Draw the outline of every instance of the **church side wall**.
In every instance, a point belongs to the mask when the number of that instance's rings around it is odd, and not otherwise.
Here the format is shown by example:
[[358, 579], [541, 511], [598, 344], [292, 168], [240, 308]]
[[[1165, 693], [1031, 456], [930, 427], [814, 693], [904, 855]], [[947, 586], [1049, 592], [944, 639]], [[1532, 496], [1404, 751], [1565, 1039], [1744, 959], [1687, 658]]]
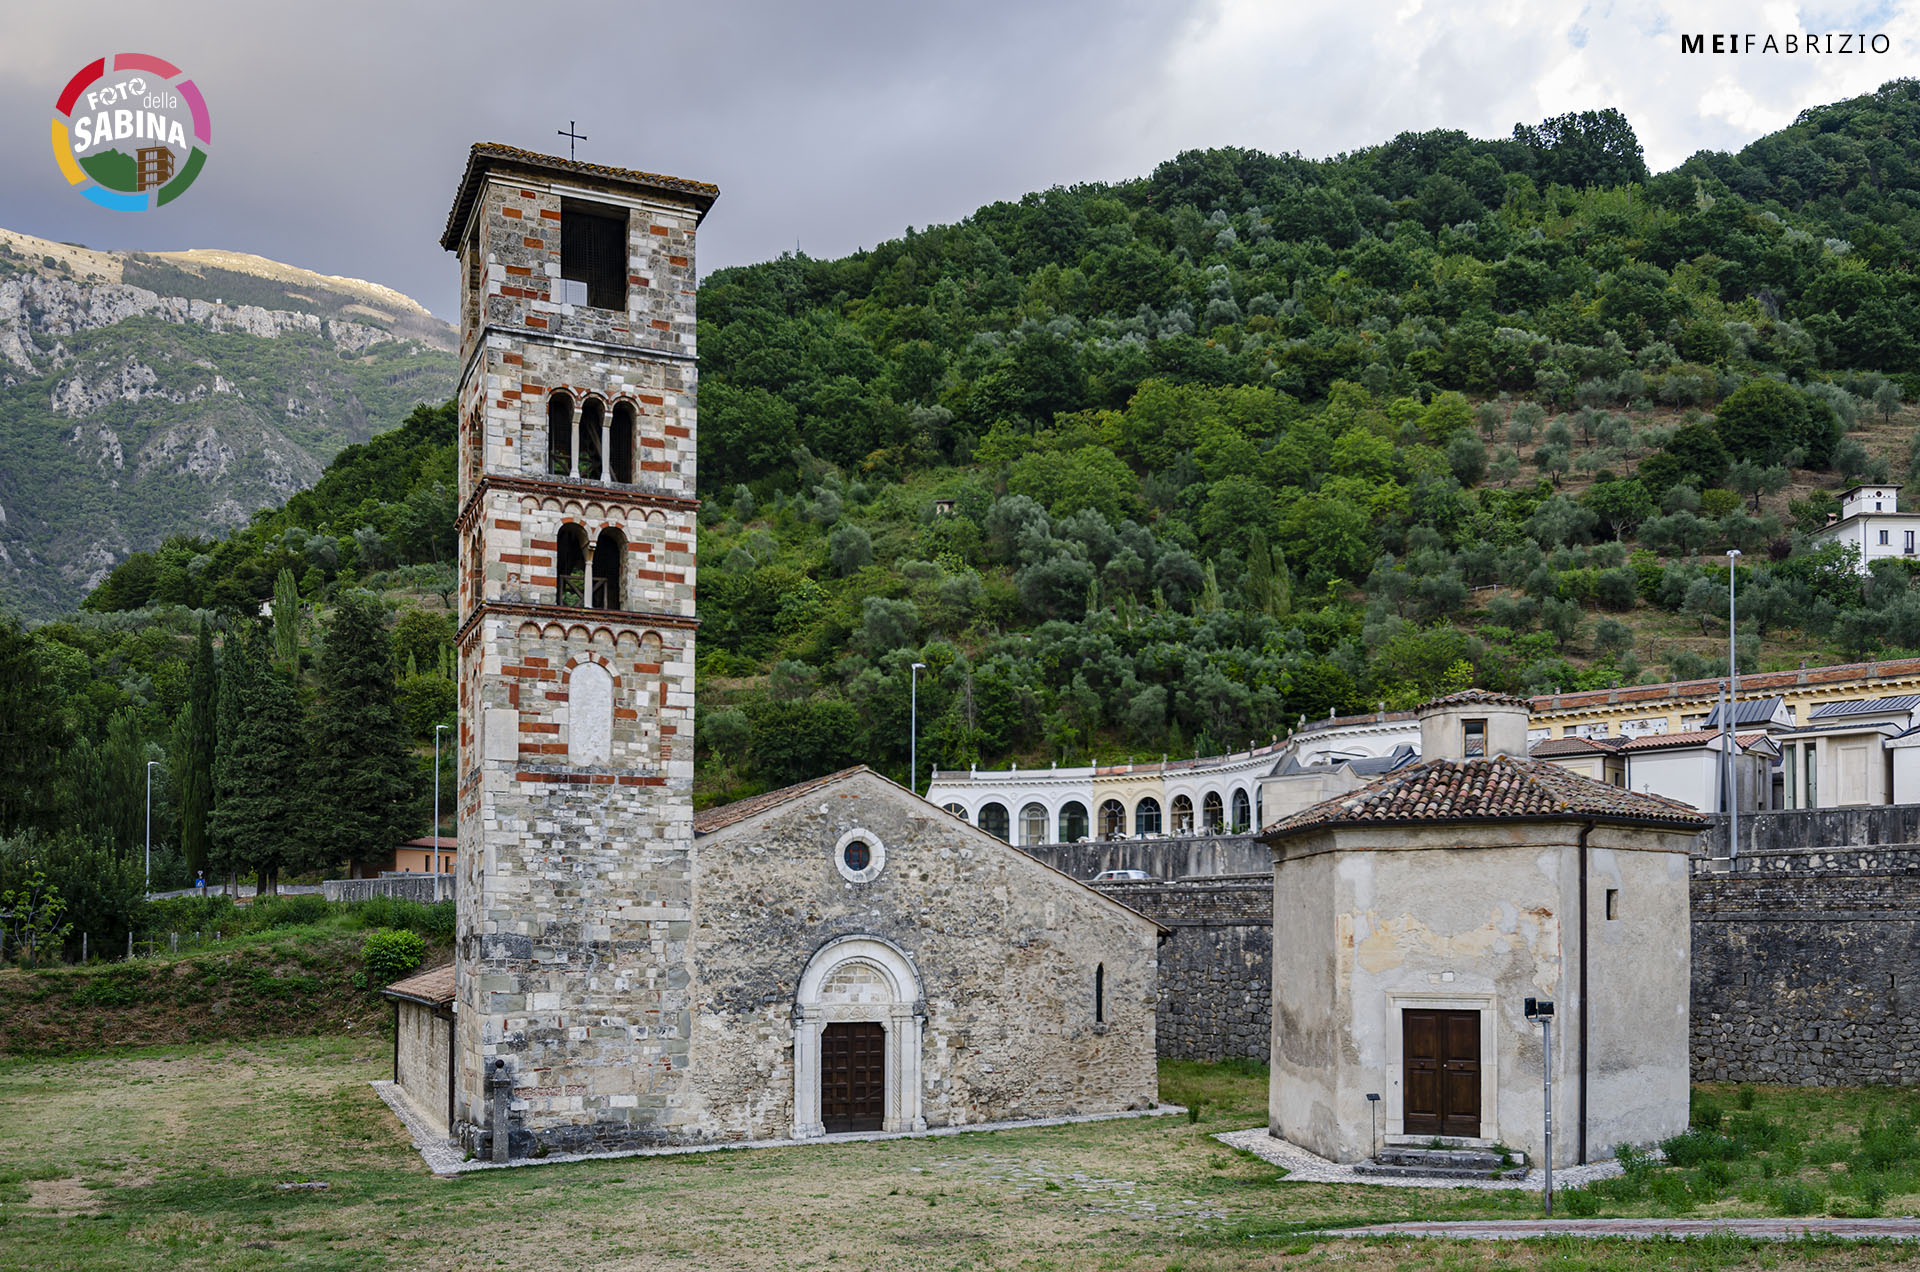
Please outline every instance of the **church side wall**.
[[[1011, 849], [980, 837], [867, 777], [767, 818], [703, 838], [698, 845], [697, 922], [693, 975], [702, 992], [694, 1028], [693, 1078], [699, 1127], [726, 1138], [785, 1137], [794, 1123], [795, 991], [813, 953], [841, 937], [873, 937], [894, 944], [916, 968], [925, 1002], [921, 1090], [929, 1126], [1146, 1108], [1158, 1099], [1155, 1053], [1155, 928]], [[884, 846], [885, 866], [870, 882], [852, 883], [835, 867], [835, 844], [856, 827], [874, 834]], [[1095, 1021], [1095, 969], [1104, 969], [1104, 1022]]]
[[450, 1035], [453, 1025], [452, 1019], [423, 1004], [401, 1001], [398, 1006], [397, 1066], [400, 1084], [415, 1107], [436, 1129], [447, 1131]]

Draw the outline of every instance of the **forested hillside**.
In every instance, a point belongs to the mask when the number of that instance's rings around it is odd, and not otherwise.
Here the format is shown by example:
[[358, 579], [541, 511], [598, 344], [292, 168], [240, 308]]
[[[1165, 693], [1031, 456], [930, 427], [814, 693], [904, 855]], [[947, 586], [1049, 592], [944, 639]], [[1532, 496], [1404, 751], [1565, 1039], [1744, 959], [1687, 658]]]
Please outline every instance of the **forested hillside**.
[[[1860, 579], [1838, 552], [1808, 547], [1844, 482], [1908, 476], [1920, 332], [1920, 85], [1903, 83], [1819, 110], [1735, 155], [1704, 154], [1652, 176], [1627, 121], [1610, 111], [1551, 120], [1495, 142], [1429, 132], [1328, 161], [1227, 150], [1184, 153], [1138, 182], [1050, 190], [832, 262], [790, 257], [713, 274], [701, 289], [700, 799], [711, 802], [860, 760], [905, 777], [911, 664], [919, 661], [920, 765], [1039, 764], [1237, 747], [1328, 712], [1398, 706], [1465, 683], [1530, 692], [1710, 673], [1725, 663], [1726, 548], [1738, 546], [1743, 668], [1902, 650], [1920, 640], [1920, 595], [1902, 562]], [[14, 682], [71, 738], [125, 735], [128, 755], [178, 756], [199, 610], [230, 649], [280, 583], [275, 612], [331, 611], [348, 591], [370, 585], [400, 617], [386, 675], [402, 687], [399, 729], [422, 755], [452, 704], [444, 674], [451, 584], [451, 413], [419, 410], [404, 429], [343, 452], [317, 486], [223, 540], [178, 538], [115, 569], [78, 615], [15, 641]], [[265, 660], [311, 712], [326, 644], [307, 634]]]

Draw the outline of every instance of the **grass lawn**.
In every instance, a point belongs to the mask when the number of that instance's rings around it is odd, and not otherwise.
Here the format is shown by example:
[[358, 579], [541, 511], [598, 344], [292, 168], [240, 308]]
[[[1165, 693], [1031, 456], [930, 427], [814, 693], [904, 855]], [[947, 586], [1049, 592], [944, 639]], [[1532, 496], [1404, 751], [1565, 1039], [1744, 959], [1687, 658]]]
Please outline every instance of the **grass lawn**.
[[[1198, 1121], [1175, 1117], [901, 1141], [546, 1166], [432, 1178], [366, 1082], [387, 1075], [391, 1054], [378, 1036], [328, 1036], [47, 1059], [0, 1059], [0, 1269], [240, 1268], [814, 1268], [1202, 1270], [1335, 1264], [1347, 1269], [1787, 1268], [1920, 1264], [1920, 1248], [1885, 1245], [1546, 1241], [1498, 1244], [1328, 1241], [1298, 1236], [1308, 1226], [1403, 1219], [1523, 1216], [1538, 1208], [1533, 1194], [1286, 1184], [1279, 1171], [1210, 1138], [1264, 1121], [1264, 1074], [1242, 1068], [1163, 1064], [1164, 1098], [1198, 1106]], [[1887, 1125], [1920, 1109], [1920, 1092], [1759, 1090], [1746, 1110], [1735, 1092], [1717, 1091], [1724, 1138], [1750, 1137], [1741, 1153], [1717, 1148], [1729, 1196], [1702, 1205], [1686, 1192], [1688, 1213], [1778, 1213], [1768, 1189], [1791, 1175], [1822, 1196], [1855, 1196], [1834, 1182], [1899, 1150], [1884, 1130], [1858, 1164], [1861, 1125]], [[1672, 1186], [1646, 1181], [1697, 1174], [1702, 1166], [1651, 1169], [1633, 1194], [1595, 1198], [1601, 1214], [1673, 1214]], [[1871, 1172], [1889, 1182], [1882, 1213], [1915, 1213], [1910, 1161]], [[278, 1191], [278, 1182], [326, 1180], [327, 1191]], [[1756, 1118], [1769, 1119], [1768, 1148], [1752, 1142]]]

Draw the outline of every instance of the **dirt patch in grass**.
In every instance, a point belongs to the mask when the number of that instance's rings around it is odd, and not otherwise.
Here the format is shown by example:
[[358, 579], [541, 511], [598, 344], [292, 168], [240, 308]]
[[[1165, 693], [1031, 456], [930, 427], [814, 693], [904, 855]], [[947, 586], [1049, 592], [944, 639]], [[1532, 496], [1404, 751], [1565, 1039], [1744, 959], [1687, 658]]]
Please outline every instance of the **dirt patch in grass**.
[[101, 1202], [97, 1195], [78, 1180], [70, 1179], [28, 1180], [26, 1207], [54, 1215], [73, 1215], [95, 1211], [101, 1207]]

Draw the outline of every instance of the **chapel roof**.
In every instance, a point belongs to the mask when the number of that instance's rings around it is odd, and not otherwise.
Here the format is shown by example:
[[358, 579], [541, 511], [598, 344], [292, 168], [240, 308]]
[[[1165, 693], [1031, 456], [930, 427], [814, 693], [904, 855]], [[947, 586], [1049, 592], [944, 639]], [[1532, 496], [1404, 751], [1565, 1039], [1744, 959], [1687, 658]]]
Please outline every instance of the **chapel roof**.
[[862, 771], [867, 766], [853, 766], [837, 772], [696, 813], [693, 828], [696, 835], [710, 833], [807, 794]]
[[720, 194], [717, 186], [705, 182], [551, 156], [498, 143], [478, 142], [471, 146], [468, 163], [441, 239], [444, 250], [455, 251], [486, 172], [496, 168], [509, 168], [533, 174], [557, 174], [578, 176], [680, 196], [676, 201], [693, 203], [702, 218]]
[[1705, 827], [1708, 820], [1684, 803], [1599, 783], [1544, 760], [1503, 755], [1486, 758], [1428, 761], [1388, 775], [1346, 795], [1334, 797], [1273, 824], [1264, 833], [1269, 840], [1342, 825], [1452, 823], [1521, 820], [1590, 820], [1661, 825], [1689, 831]]
[[382, 992], [386, 997], [422, 1003], [431, 1006], [445, 1006], [452, 1003], [456, 993], [455, 964], [449, 963], [414, 975], [387, 986]]
[[1530, 701], [1521, 697], [1478, 688], [1470, 688], [1424, 701], [1415, 708], [1416, 714], [1425, 714], [1429, 710], [1476, 706], [1499, 706], [1529, 709]]

